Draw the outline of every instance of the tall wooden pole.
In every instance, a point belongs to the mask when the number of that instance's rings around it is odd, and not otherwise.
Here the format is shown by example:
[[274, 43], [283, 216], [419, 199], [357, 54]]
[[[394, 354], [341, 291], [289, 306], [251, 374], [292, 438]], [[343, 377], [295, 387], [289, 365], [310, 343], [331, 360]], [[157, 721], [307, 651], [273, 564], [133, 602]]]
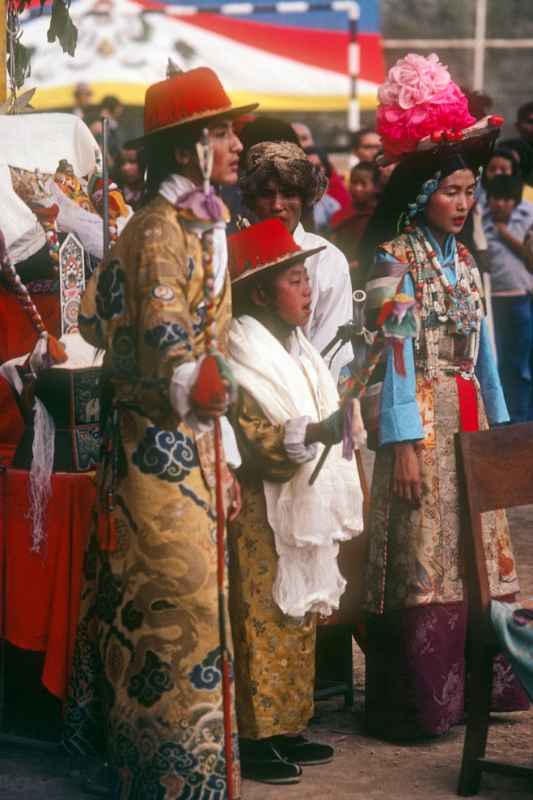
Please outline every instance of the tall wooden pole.
[[6, 78], [7, 74], [6, 49], [7, 27], [7, 0], [0, 0], [0, 104], [4, 103], [7, 98], [7, 82]]

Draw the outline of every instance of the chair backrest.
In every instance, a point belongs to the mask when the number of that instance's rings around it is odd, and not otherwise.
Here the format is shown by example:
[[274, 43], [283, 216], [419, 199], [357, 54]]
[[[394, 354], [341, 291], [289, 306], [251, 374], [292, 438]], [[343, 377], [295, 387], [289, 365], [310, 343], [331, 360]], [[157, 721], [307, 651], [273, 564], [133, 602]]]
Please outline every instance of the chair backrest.
[[533, 422], [508, 426], [504, 426], [485, 431], [460, 433], [456, 434], [456, 449], [462, 541], [465, 563], [471, 623], [487, 626], [490, 601], [490, 593], [482, 534], [481, 514], [487, 511], [524, 505], [533, 504]]

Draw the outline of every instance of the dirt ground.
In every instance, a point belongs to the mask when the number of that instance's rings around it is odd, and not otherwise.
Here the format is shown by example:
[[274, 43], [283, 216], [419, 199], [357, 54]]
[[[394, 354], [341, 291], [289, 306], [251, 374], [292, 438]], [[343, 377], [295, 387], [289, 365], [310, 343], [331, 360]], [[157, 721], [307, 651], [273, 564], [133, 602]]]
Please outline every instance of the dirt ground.
[[[290, 787], [276, 787], [250, 782], [244, 783], [243, 800], [451, 800], [456, 797], [455, 791], [462, 748], [464, 728], [459, 726], [443, 739], [416, 745], [399, 746], [370, 739], [363, 734], [361, 721], [363, 673], [362, 655], [356, 651], [356, 703], [353, 710], [344, 710], [340, 701], [318, 702], [316, 715], [309, 732], [313, 737], [336, 746], [336, 760], [331, 764], [307, 769], [300, 784]], [[46, 752], [0, 742], [0, 800], [80, 800], [89, 797], [80, 790], [79, 780], [69, 775], [67, 762], [55, 751]], [[533, 764], [533, 710], [526, 712], [497, 716], [490, 733], [488, 755]], [[533, 506], [509, 513], [523, 594], [533, 595]], [[509, 779], [493, 775], [485, 775], [479, 796], [483, 800], [524, 800], [533, 798], [533, 785], [519, 779]]]

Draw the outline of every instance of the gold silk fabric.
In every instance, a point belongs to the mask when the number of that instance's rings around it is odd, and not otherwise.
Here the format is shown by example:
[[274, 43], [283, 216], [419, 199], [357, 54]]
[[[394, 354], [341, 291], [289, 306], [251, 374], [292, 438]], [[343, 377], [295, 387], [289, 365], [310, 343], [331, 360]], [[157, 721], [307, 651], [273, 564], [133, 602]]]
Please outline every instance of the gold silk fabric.
[[[99, 474], [101, 501], [105, 503], [108, 491], [114, 491], [111, 516], [116, 532], [116, 548], [104, 550], [95, 530], [86, 563], [86, 576], [72, 681], [65, 715], [66, 739], [71, 749], [90, 751], [96, 733], [106, 731], [105, 753], [121, 776], [121, 799], [163, 797], [167, 800], [189, 797], [222, 800], [227, 796], [224, 744], [221, 650], [218, 605], [215, 500], [211, 433], [200, 446], [194, 431], [180, 419], [169, 402], [168, 387], [174, 368], [203, 354], [204, 280], [200, 239], [190, 232], [174, 207], [159, 196], [135, 215], [106, 260], [92, 276], [83, 299], [80, 326], [84, 338], [105, 351], [104, 370], [114, 402], [104, 412], [104, 455]], [[223, 347], [231, 312], [228, 280], [217, 299], [216, 322], [220, 342]], [[239, 796], [239, 764], [235, 748], [234, 781]], [[237, 733], [235, 718], [231, 725], [235, 744]], [[104, 719], [98, 705], [104, 701]], [[227, 613], [227, 639], [231, 642]]]
[[270, 423], [254, 399], [241, 388], [234, 421], [243, 462], [241, 473], [242, 511], [238, 519], [229, 525], [230, 559], [230, 606], [235, 658], [237, 716], [240, 737], [258, 739], [278, 735], [299, 733], [306, 727], [313, 713], [316, 617], [310, 613], [300, 622], [283, 614], [273, 600], [272, 592], [277, 566], [273, 533], [267, 520], [263, 480], [286, 481], [293, 477], [299, 466], [289, 460], [283, 446], [284, 426]]
[[[421, 451], [422, 499], [420, 509], [415, 509], [392, 495], [390, 490], [394, 464], [394, 451], [391, 445], [378, 448], [374, 470], [369, 525], [370, 546], [366, 580], [366, 608], [373, 613], [382, 613], [398, 609], [434, 603], [452, 603], [463, 599], [463, 566], [459, 535], [459, 507], [456, 470], [454, 435], [459, 429], [459, 405], [455, 374], [446, 374], [446, 365], [453, 366], [455, 361], [454, 338], [440, 330], [439, 379], [429, 381], [417, 370], [416, 381], [416, 394], [425, 434]], [[494, 597], [510, 595], [518, 591], [518, 582], [505, 511], [485, 513], [483, 522], [485, 546], [491, 591]], [[482, 399], [476, 381], [479, 427], [480, 431], [488, 427]]]

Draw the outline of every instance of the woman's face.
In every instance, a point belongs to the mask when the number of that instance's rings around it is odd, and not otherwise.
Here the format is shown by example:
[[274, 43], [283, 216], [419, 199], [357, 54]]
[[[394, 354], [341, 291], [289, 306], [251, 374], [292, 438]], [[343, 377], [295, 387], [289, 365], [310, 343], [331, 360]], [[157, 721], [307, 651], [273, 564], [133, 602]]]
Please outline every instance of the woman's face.
[[302, 197], [292, 187], [284, 187], [274, 179], [269, 179], [260, 189], [254, 201], [254, 210], [260, 221], [272, 218], [279, 218], [292, 234], [299, 223], [301, 218], [303, 207]]
[[462, 169], [454, 172], [443, 180], [436, 191], [432, 194], [425, 208], [425, 215], [427, 223], [431, 230], [439, 237], [450, 234], [456, 235], [462, 230], [467, 217], [475, 202], [475, 177], [470, 169]]
[[291, 327], [300, 326], [305, 326], [309, 320], [311, 313], [311, 288], [308, 274], [303, 261], [282, 271], [276, 278], [274, 282], [276, 311], [278, 316]]
[[243, 148], [241, 142], [234, 132], [231, 121], [224, 121], [213, 125], [209, 127], [209, 139], [213, 149], [213, 164], [211, 176], [211, 182], [224, 185], [235, 185], [238, 179], [239, 161], [239, 155]]
[[497, 155], [491, 158], [485, 170], [486, 179], [490, 179], [497, 175], [513, 175], [513, 165], [510, 159], [506, 158], [506, 157]]

